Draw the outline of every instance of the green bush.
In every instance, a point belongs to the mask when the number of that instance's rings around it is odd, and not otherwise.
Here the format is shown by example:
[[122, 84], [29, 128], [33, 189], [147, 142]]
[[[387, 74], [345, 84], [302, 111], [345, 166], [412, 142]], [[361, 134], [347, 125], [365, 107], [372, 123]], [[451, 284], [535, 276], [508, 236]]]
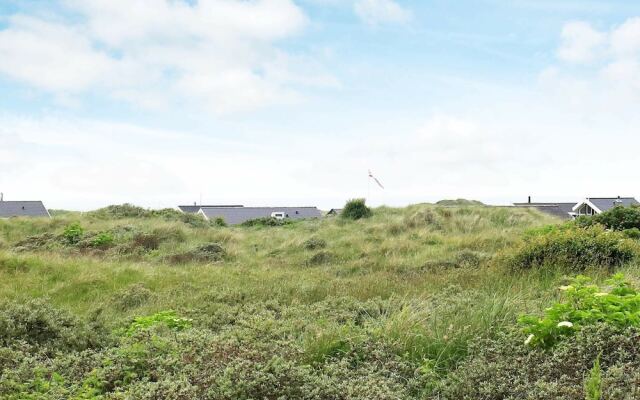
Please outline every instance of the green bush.
[[581, 275], [573, 279], [570, 285], [563, 286], [559, 289], [564, 290], [566, 298], [562, 301], [546, 309], [543, 317], [531, 316], [523, 316], [518, 321], [524, 326], [523, 333], [527, 335], [526, 344], [536, 346], [550, 347], [579, 330], [585, 326], [603, 323], [622, 329], [631, 326], [640, 326], [640, 294], [624, 278], [622, 274], [617, 274], [607, 281], [608, 287], [602, 288], [592, 284], [590, 278]]
[[596, 224], [602, 225], [608, 229], [616, 230], [620, 231], [635, 228], [640, 229], [640, 206], [635, 205], [628, 207], [618, 206], [594, 216], [582, 216], [577, 219], [576, 222], [579, 226], [590, 226]]
[[525, 238], [524, 244], [508, 256], [508, 264], [514, 269], [527, 269], [550, 266], [559, 267], [578, 272], [592, 266], [608, 268], [617, 267], [630, 261], [637, 255], [637, 246], [623, 235], [616, 232], [610, 232], [598, 225], [590, 227], [582, 228], [568, 226], [560, 229], [555, 229], [539, 234], [534, 234]]
[[599, 358], [601, 381], [602, 399], [639, 399], [640, 391], [637, 383], [640, 378], [640, 354], [637, 345], [640, 339], [640, 330], [634, 328], [618, 329], [608, 325], [601, 324], [586, 327], [551, 349], [523, 346], [520, 332], [510, 332], [498, 335], [495, 339], [477, 340], [472, 347], [472, 355], [440, 383], [429, 398], [452, 400], [489, 400], [522, 399], [545, 400], [549, 399], [584, 400], [587, 395], [585, 381], [591, 373], [595, 361]]
[[73, 223], [65, 227], [62, 235], [67, 245], [74, 245], [80, 242], [84, 234], [84, 230], [79, 223]]
[[191, 320], [186, 318], [178, 317], [174, 311], [169, 310], [167, 311], [162, 311], [149, 316], [139, 317], [135, 318], [133, 322], [129, 326], [126, 331], [128, 335], [132, 335], [141, 331], [147, 330], [153, 327], [161, 325], [175, 331], [181, 331], [190, 328], [192, 324]]
[[95, 347], [105, 339], [101, 328], [84, 323], [68, 313], [50, 306], [46, 300], [32, 300], [25, 303], [8, 303], [0, 304], [0, 346], [9, 347], [23, 342], [50, 352], [57, 351], [84, 350], [91, 347]]
[[227, 225], [226, 221], [221, 217], [216, 217], [212, 222], [213, 225], [219, 227], [226, 227]]
[[636, 228], [632, 228], [630, 229], [626, 229], [621, 232], [627, 237], [631, 239], [640, 240], [640, 229]]
[[112, 234], [108, 232], [101, 232], [91, 239], [90, 244], [91, 247], [103, 249], [108, 248], [112, 246], [114, 241], [114, 238]]
[[293, 221], [289, 219], [279, 219], [271, 217], [260, 218], [252, 219], [245, 221], [240, 226], [249, 227], [270, 227], [290, 225]]
[[372, 210], [368, 207], [366, 205], [365, 199], [352, 199], [347, 202], [343, 208], [340, 216], [345, 219], [356, 220], [370, 217], [372, 214]]

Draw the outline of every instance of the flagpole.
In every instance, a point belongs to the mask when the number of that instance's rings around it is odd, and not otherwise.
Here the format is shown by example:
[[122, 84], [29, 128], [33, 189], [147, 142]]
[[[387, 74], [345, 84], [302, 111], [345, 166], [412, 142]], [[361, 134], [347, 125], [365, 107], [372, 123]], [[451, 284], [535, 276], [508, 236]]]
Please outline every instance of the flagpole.
[[369, 201], [370, 193], [370, 185], [371, 179], [369, 175], [367, 178], [367, 198], [364, 200]]

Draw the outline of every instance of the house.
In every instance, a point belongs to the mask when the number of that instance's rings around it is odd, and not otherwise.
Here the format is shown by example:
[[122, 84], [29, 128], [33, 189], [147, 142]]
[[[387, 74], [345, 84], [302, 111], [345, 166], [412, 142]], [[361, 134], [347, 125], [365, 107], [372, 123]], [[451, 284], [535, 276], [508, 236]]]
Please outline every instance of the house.
[[213, 220], [220, 218], [230, 225], [237, 225], [249, 220], [262, 218], [294, 219], [292, 220], [321, 218], [323, 213], [315, 207], [255, 207], [231, 206], [227, 207], [219, 206], [211, 207], [201, 206], [199, 212], [206, 220]]
[[194, 205], [179, 205], [178, 208], [181, 212], [195, 214], [199, 212], [201, 208], [219, 208], [217, 207], [228, 208], [243, 207], [243, 205], [196, 205], [196, 203], [192, 204]]
[[633, 197], [619, 197], [599, 198], [587, 198], [579, 203], [567, 202], [549, 202], [541, 203], [531, 202], [530, 196], [527, 203], [513, 203], [517, 207], [525, 207], [534, 208], [542, 212], [564, 219], [571, 219], [583, 215], [594, 215], [599, 214], [617, 206], [623, 206], [640, 205], [640, 203]]
[[634, 205], [640, 205], [640, 203], [634, 197], [619, 197], [600, 198], [590, 197], [574, 205], [572, 210], [575, 216], [592, 215], [596, 215], [609, 210], [617, 206], [628, 207]]
[[327, 214], [327, 216], [336, 216], [342, 213], [342, 209], [332, 208], [334, 209], [329, 210]]
[[0, 193], [0, 218], [21, 217], [45, 217], [50, 218], [50, 215], [48, 211], [45, 207], [42, 201], [4, 201], [3, 197]]

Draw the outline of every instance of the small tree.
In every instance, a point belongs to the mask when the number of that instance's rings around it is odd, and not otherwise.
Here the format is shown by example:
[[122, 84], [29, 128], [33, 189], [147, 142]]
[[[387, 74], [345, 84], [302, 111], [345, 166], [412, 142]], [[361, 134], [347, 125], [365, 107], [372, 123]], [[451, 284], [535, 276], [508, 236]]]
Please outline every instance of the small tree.
[[365, 199], [352, 199], [347, 202], [344, 207], [341, 213], [341, 217], [346, 219], [357, 220], [363, 218], [369, 218], [372, 214], [372, 210], [366, 206]]

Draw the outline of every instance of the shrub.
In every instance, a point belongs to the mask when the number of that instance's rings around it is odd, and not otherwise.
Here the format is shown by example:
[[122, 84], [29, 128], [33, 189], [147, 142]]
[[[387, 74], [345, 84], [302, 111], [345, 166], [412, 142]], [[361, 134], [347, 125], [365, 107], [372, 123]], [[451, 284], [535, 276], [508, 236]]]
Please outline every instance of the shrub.
[[101, 330], [83, 323], [69, 313], [52, 307], [44, 300], [32, 300], [23, 304], [15, 303], [5, 303], [0, 306], [0, 344], [6, 348], [21, 341], [48, 351], [61, 350], [59, 351], [80, 350], [95, 346], [102, 341]]
[[30, 236], [18, 242], [14, 246], [15, 250], [19, 252], [24, 251], [33, 251], [45, 249], [49, 249], [55, 245], [60, 242], [58, 237], [52, 233], [47, 232], [39, 235]]
[[212, 222], [213, 225], [219, 227], [226, 227], [227, 225], [226, 221], [221, 217], [216, 217]]
[[112, 205], [87, 213], [91, 216], [103, 219], [112, 219], [135, 218], [146, 217], [150, 216], [151, 212], [141, 207], [140, 207], [127, 203], [120, 205]]
[[340, 216], [345, 219], [356, 220], [370, 217], [372, 214], [372, 210], [368, 207], [366, 205], [365, 199], [352, 199], [347, 202], [341, 212]]
[[327, 245], [326, 241], [322, 239], [314, 237], [307, 239], [303, 244], [303, 248], [307, 250], [313, 250], [322, 249], [326, 247]]
[[584, 326], [604, 323], [620, 329], [631, 326], [640, 326], [640, 294], [624, 278], [622, 274], [618, 274], [607, 281], [609, 288], [601, 288], [592, 284], [590, 278], [582, 276], [573, 279], [571, 284], [560, 288], [565, 292], [566, 298], [562, 301], [546, 309], [543, 317], [531, 316], [523, 316], [518, 320], [524, 327], [524, 334], [528, 336], [526, 340], [526, 344], [547, 347], [555, 345], [559, 341], [574, 334]]
[[623, 230], [636, 228], [640, 229], [640, 206], [635, 205], [628, 207], [618, 206], [597, 215], [591, 217], [587, 216], [582, 216], [577, 219], [576, 223], [581, 226], [590, 226], [594, 224], [599, 224], [609, 229], [622, 231]]
[[186, 318], [178, 317], [174, 311], [169, 310], [167, 311], [162, 311], [149, 316], [139, 317], [135, 318], [133, 322], [129, 326], [126, 332], [128, 335], [132, 335], [141, 331], [147, 330], [155, 326], [162, 325], [174, 331], [181, 331], [190, 328], [192, 324], [191, 320]]
[[201, 245], [194, 249], [189, 251], [175, 254], [169, 256], [169, 262], [180, 264], [190, 262], [216, 262], [224, 260], [227, 254], [224, 248], [220, 245], [216, 243], [209, 243], [207, 244]]
[[74, 245], [78, 243], [81, 239], [84, 233], [84, 229], [82, 227], [79, 223], [73, 223], [65, 227], [62, 235], [67, 245]]
[[598, 226], [594, 226], [583, 229], [575, 227], [568, 227], [561, 229], [555, 229], [545, 233], [530, 236], [526, 238], [524, 244], [511, 255], [508, 260], [509, 265], [515, 269], [528, 269], [549, 266], [556, 266], [568, 269], [572, 271], [581, 271], [590, 266], [612, 268], [630, 261], [635, 257], [637, 247], [623, 235], [615, 232], [609, 232]]
[[266, 227], [283, 226], [292, 224], [292, 221], [289, 219], [278, 219], [271, 217], [261, 218], [251, 219], [246, 221], [241, 224], [241, 226], [250, 227], [256, 227], [254, 226], [262, 227]]
[[632, 228], [630, 229], [626, 229], [621, 232], [627, 237], [631, 239], [640, 240], [640, 229], [636, 228]]
[[176, 226], [169, 226], [156, 228], [150, 233], [157, 238], [159, 242], [170, 242], [181, 243], [187, 241], [187, 236], [184, 229], [178, 225]]
[[478, 340], [473, 344], [472, 355], [441, 383], [430, 398], [472, 400], [534, 399], [539, 400], [553, 399], [584, 400], [586, 396], [585, 379], [590, 373], [596, 360], [600, 357], [602, 399], [617, 399], [638, 398], [640, 394], [637, 383], [640, 376], [640, 353], [637, 348], [640, 332], [637, 328], [627, 328], [621, 331], [603, 324], [586, 327], [571, 338], [550, 349], [533, 348], [529, 346], [523, 346], [520, 334], [516, 332], [503, 333], [492, 339]]
[[314, 266], [326, 264], [330, 263], [335, 260], [335, 255], [332, 253], [325, 251], [320, 251], [308, 259], [306, 264], [309, 266]]
[[120, 291], [113, 297], [112, 302], [115, 308], [122, 311], [126, 311], [140, 306], [147, 302], [152, 297], [153, 293], [141, 283], [134, 284]]
[[91, 239], [90, 244], [91, 247], [103, 249], [108, 248], [112, 246], [114, 241], [114, 238], [112, 234], [108, 232], [101, 232]]
[[137, 248], [141, 248], [145, 250], [155, 250], [159, 248], [161, 242], [161, 238], [158, 234], [150, 233], [136, 233], [132, 239], [132, 247]]

